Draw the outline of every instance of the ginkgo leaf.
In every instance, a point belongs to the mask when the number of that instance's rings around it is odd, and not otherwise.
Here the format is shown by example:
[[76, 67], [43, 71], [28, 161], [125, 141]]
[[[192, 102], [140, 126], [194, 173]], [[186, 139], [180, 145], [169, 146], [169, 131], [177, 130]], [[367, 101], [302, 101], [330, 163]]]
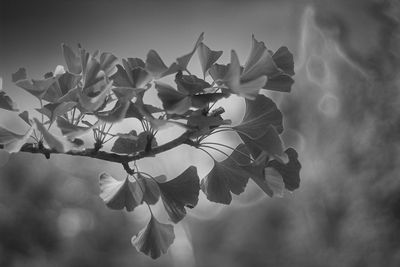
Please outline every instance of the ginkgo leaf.
[[108, 111], [104, 111], [95, 113], [96, 117], [100, 120], [104, 122], [113, 123], [118, 122], [124, 119], [125, 117], [130, 104], [130, 101], [118, 100], [115, 104], [115, 105], [112, 109]]
[[63, 115], [74, 108], [77, 104], [76, 102], [64, 102], [60, 103], [50, 103], [45, 105], [41, 108], [36, 110], [41, 113], [48, 117], [50, 121], [50, 124], [54, 122], [58, 116], [62, 116]]
[[272, 56], [272, 57], [277, 67], [281, 69], [284, 73], [289, 75], [292, 76], [295, 74], [294, 69], [294, 62], [292, 53], [289, 51], [287, 47], [283, 46], [282, 45]]
[[299, 173], [301, 168], [301, 164], [298, 160], [298, 155], [296, 151], [292, 148], [288, 148], [285, 152], [287, 155], [289, 159], [288, 163], [282, 163], [276, 160], [271, 160], [273, 161], [268, 162], [267, 166], [273, 168], [279, 172], [283, 178], [283, 181], [285, 185], [285, 188], [291, 191], [295, 190], [295, 189], [299, 188], [300, 182], [300, 177]]
[[229, 66], [229, 65], [214, 64], [210, 67], [209, 72], [211, 77], [213, 78], [214, 82], [218, 84], [219, 85], [221, 85], [228, 72]]
[[250, 139], [255, 139], [259, 138], [264, 135], [269, 125], [273, 125], [278, 133], [282, 133], [283, 129], [282, 120], [282, 114], [279, 110], [274, 102], [269, 98], [263, 95], [259, 95], [253, 100], [246, 99], [246, 110], [244, 118], [240, 124], [232, 128], [236, 130], [240, 133], [247, 135]]
[[175, 73], [181, 69], [181, 67], [176, 63], [172, 63], [168, 68], [155, 50], [150, 50], [147, 55], [146, 62], [146, 69], [152, 74], [155, 79], [158, 79], [171, 74]]
[[49, 102], [63, 102], [61, 98], [67, 94], [71, 90], [77, 87], [78, 83], [81, 78], [81, 76], [80, 75], [72, 74], [68, 72], [59, 75], [57, 82], [53, 83], [46, 92], [44, 96], [43, 95], [43, 100], [45, 100]]
[[67, 45], [66, 44], [62, 44], [62, 52], [64, 56], [65, 61], [67, 65], [69, 72], [76, 74], [78, 74], [82, 72], [82, 68], [81, 61], [80, 57]]
[[191, 106], [191, 100], [189, 96], [182, 93], [176, 90], [170, 86], [166, 84], [158, 82], [156, 82], [155, 87], [158, 92], [158, 96], [161, 100], [163, 104], [164, 109], [168, 112], [171, 113], [182, 114], [189, 110]]
[[176, 74], [175, 78], [175, 82], [177, 86], [178, 91], [182, 92], [185, 94], [192, 95], [203, 92], [205, 88], [210, 88], [211, 86], [210, 84], [202, 79], [201, 79], [194, 75], [183, 75], [181, 71], [180, 71]]
[[281, 139], [279, 135], [274, 126], [268, 125], [264, 131], [264, 134], [261, 136], [253, 139], [242, 133], [238, 133], [244, 143], [248, 148], [250, 152], [254, 159], [255, 159], [264, 151], [270, 156], [282, 162], [286, 161], [287, 157], [283, 150], [283, 144]]
[[145, 202], [150, 205], [153, 205], [157, 203], [159, 199], [160, 195], [160, 190], [158, 185], [156, 181], [157, 178], [147, 178], [139, 173], [136, 176], [136, 180], [137, 180], [141, 183], [143, 191], [143, 197], [142, 201]]
[[196, 51], [199, 46], [204, 39], [204, 33], [205, 32], [201, 33], [196, 42], [194, 47], [191, 52], [185, 55], [180, 57], [176, 60], [178, 64], [182, 69], [182, 70], [186, 70], [187, 68], [187, 66], [193, 55]]
[[246, 166], [250, 164], [250, 159], [247, 151], [244, 145], [240, 144], [228, 158], [221, 162], [214, 161], [214, 167], [210, 172], [201, 182], [201, 189], [206, 195], [208, 200], [219, 203], [226, 204], [230, 204], [232, 198], [231, 193], [238, 195], [243, 192], [250, 176], [250, 175], [243, 166]]
[[152, 80], [152, 76], [145, 68], [144, 62], [140, 59], [136, 58], [128, 58], [127, 60], [123, 60], [124, 67], [117, 65], [117, 71], [112, 78], [115, 86], [135, 88], [142, 88], [148, 83]]
[[34, 118], [37, 128], [42, 134], [44, 139], [50, 148], [62, 153], [66, 151], [66, 143], [61, 138], [57, 137], [51, 133], [45, 128], [41, 122], [40, 122], [35, 118]]
[[39, 80], [32, 79], [30, 80], [26, 78], [26, 72], [24, 68], [20, 68], [17, 72], [13, 74], [12, 79], [15, 84], [19, 87], [25, 90], [40, 99], [44, 96], [49, 87], [58, 80], [59, 76], [55, 76]]
[[104, 71], [108, 77], [114, 74], [117, 70], [116, 66], [118, 61], [116, 57], [112, 54], [107, 52], [105, 52], [100, 55], [100, 69]]
[[2, 127], [0, 127], [0, 144], [2, 144], [4, 150], [9, 152], [10, 153], [15, 153], [19, 151], [20, 151], [21, 147], [27, 142], [31, 135], [33, 131], [34, 127], [32, 125], [25, 134], [22, 135], [14, 133]]
[[289, 75], [282, 73], [268, 79], [267, 83], [266, 84], [263, 88], [264, 89], [276, 91], [285, 92], [290, 92], [291, 90], [291, 86], [293, 85], [294, 81]]
[[285, 186], [283, 179], [280, 173], [275, 170], [275, 169], [267, 167], [264, 172], [265, 178], [265, 182], [271, 190], [272, 192], [271, 197], [275, 196], [278, 197], [283, 197], [283, 194]]
[[269, 77], [277, 72], [278, 68], [275, 63], [270, 53], [263, 42], [257, 41], [253, 34], [252, 39], [252, 47], [249, 55], [244, 66], [243, 72], [241, 76], [241, 81], [243, 82], [250, 81], [256, 79], [261, 76], [265, 75]]
[[207, 132], [209, 132], [210, 129], [215, 128], [221, 125], [227, 125], [231, 124], [231, 120], [225, 120], [220, 116], [207, 116], [203, 114], [199, 113], [197, 114], [191, 115], [188, 119], [187, 123], [188, 125], [189, 126], [197, 129], [197, 134], [203, 134]]
[[198, 94], [190, 96], [191, 102], [191, 106], [195, 108], [201, 109], [205, 107], [210, 103], [216, 102], [217, 101], [223, 98], [225, 98], [229, 96], [229, 94], [228, 94], [224, 92], [220, 93], [212, 93]]
[[148, 143], [151, 138], [151, 147], [157, 146], [157, 143], [155, 138], [151, 133], [146, 131], [141, 133], [137, 135], [136, 131], [132, 130], [129, 134], [125, 135], [119, 135], [119, 138], [115, 141], [111, 150], [113, 152], [123, 154], [133, 154], [145, 150]]
[[25, 111], [21, 112], [18, 116], [23, 120], [29, 125], [31, 125], [31, 120], [29, 119], [29, 115], [28, 111]]
[[186, 214], [185, 207], [193, 208], [197, 205], [199, 192], [200, 188], [199, 183], [199, 178], [197, 174], [197, 170], [195, 166], [191, 166], [182, 173], [174, 179], [163, 183], [158, 183], [160, 190], [165, 209], [173, 222], [176, 223], [183, 219]]
[[14, 101], [3, 91], [2, 92], [0, 87], [0, 108], [11, 111], [18, 111], [18, 109]]
[[238, 57], [235, 51], [233, 49], [231, 52], [231, 62], [228, 68], [228, 70], [224, 78], [225, 82], [231, 91], [236, 94], [245, 98], [251, 99], [255, 99], [259, 92], [262, 87], [266, 84], [267, 80], [267, 76], [265, 75], [256, 76], [251, 79], [241, 80], [241, 68]]
[[97, 110], [104, 105], [107, 96], [110, 92], [112, 87], [112, 81], [108, 83], [106, 78], [103, 79], [105, 80], [102, 80], [96, 84], [89, 88], [86, 88], [87, 90], [80, 88], [78, 89], [79, 102], [83, 109], [87, 111], [92, 112]]
[[130, 181], [128, 176], [124, 181], [117, 180], [108, 174], [106, 173], [101, 173], [99, 177], [100, 183], [100, 196], [107, 206], [112, 209], [120, 210], [126, 208], [127, 211], [133, 211], [135, 207], [141, 204], [143, 196], [140, 186], [136, 181]]
[[63, 135], [69, 138], [75, 138], [83, 135], [89, 132], [93, 127], [94, 126], [89, 127], [77, 126], [79, 125], [72, 124], [68, 121], [62, 117], [57, 117], [56, 121], [57, 123], [57, 125], [60, 129]]
[[219, 59], [223, 52], [221, 51], [214, 51], [212, 50], [202, 42], [201, 42], [198, 47], [198, 52], [200, 63], [202, 67], [203, 75], [205, 76], [207, 72], [214, 63]]
[[133, 246], [139, 251], [149, 256], [154, 259], [158, 258], [162, 254], [166, 253], [170, 245], [173, 243], [175, 236], [172, 225], [160, 223], [151, 213], [151, 218], [149, 222], [146, 227], [139, 232], [136, 236], [133, 236], [131, 241]]

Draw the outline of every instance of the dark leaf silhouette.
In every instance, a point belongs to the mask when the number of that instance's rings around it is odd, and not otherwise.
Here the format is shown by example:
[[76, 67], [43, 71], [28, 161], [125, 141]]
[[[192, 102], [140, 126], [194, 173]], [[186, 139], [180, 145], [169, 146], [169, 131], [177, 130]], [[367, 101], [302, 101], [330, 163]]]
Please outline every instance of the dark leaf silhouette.
[[285, 152], [287, 155], [289, 159], [288, 163], [285, 164], [275, 160], [270, 161], [266, 166], [271, 167], [275, 169], [282, 175], [284, 184], [285, 184], [285, 188], [291, 191], [295, 190], [295, 189], [299, 188], [300, 182], [300, 177], [299, 172], [300, 174], [301, 165], [299, 161], [298, 160], [298, 155], [296, 151], [292, 148], [288, 148]]
[[174, 223], [176, 223], [183, 219], [186, 214], [185, 206], [186, 207], [192, 208], [197, 205], [199, 192], [200, 188], [199, 183], [199, 178], [197, 174], [197, 170], [195, 166], [191, 166], [182, 173], [174, 179], [163, 183], [158, 183], [161, 192], [161, 196], [166, 210], [169, 216]]
[[201, 182], [201, 189], [206, 195], [208, 200], [219, 203], [226, 204], [230, 204], [232, 199], [231, 192], [237, 195], [243, 192], [250, 176], [247, 170], [242, 167], [250, 164], [250, 158], [248, 157], [248, 153], [244, 145], [240, 144], [228, 158], [221, 162], [214, 161], [214, 167], [210, 172]]

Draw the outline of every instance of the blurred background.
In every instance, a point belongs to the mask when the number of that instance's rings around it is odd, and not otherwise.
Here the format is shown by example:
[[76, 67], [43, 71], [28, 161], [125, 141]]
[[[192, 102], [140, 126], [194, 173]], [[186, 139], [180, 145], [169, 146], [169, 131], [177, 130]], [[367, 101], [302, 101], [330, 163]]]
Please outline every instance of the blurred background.
[[[284, 142], [298, 150], [302, 164], [300, 189], [282, 198], [268, 198], [250, 181], [245, 193], [235, 198], [230, 206], [210, 204], [201, 193], [199, 205], [175, 228], [176, 240], [166, 255], [155, 261], [137, 252], [129, 241], [148, 221], [146, 209], [140, 208], [131, 213], [108, 210], [98, 196], [98, 174], [104, 170], [120, 179], [124, 178], [121, 166], [101, 161], [59, 155], [47, 160], [42, 156], [23, 153], [11, 155], [8, 163], [0, 169], [0, 266], [200, 266], [363, 266], [399, 266], [400, 262], [400, 50], [400, 5], [397, 0], [241, 1], [198, 1], [190, 0], [182, 1], [40, 0], [34, 1], [0, 0], [0, 75], [3, 79], [3, 89], [18, 103], [21, 110], [30, 110], [38, 105], [32, 97], [11, 83], [11, 74], [21, 67], [25, 67], [30, 77], [36, 78], [64, 63], [60, 43], [79, 44], [91, 51], [100, 50], [114, 53], [118, 58], [135, 57], [145, 58], [148, 49], [156, 49], [167, 64], [190, 50], [199, 34], [205, 31], [205, 43], [213, 49], [225, 52], [219, 62], [228, 62], [230, 49], [235, 49], [243, 63], [249, 53], [252, 33], [274, 51], [283, 44], [293, 52], [295, 59], [295, 83], [290, 94], [265, 92], [277, 102], [285, 117]], [[204, 155], [183, 146], [155, 158], [138, 162], [142, 169], [155, 175], [164, 173], [173, 178], [191, 164], [199, 166], [200, 177], [206, 175], [213, 163]], [[18, 132], [26, 131], [26, 126], [12, 112], [0, 111], [0, 124]], [[243, 114], [243, 103], [234, 101], [236, 108], [229, 114], [238, 122]], [[160, 220], [167, 221], [161, 206], [156, 205]], [[167, 132], [160, 136], [161, 141], [170, 139], [174, 134]], [[196, 57], [190, 65], [200, 73]], [[119, 125], [116, 130], [128, 129], [126, 125]], [[227, 142], [236, 142], [233, 136]]]

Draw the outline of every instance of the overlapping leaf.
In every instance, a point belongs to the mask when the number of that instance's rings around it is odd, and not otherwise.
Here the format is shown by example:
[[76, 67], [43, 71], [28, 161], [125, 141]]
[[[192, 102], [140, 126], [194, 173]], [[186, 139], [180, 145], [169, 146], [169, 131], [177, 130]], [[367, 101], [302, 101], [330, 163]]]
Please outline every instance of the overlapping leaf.
[[41, 108], [36, 110], [39, 112], [43, 114], [49, 118], [51, 124], [52, 123], [56, 120], [56, 118], [63, 115], [74, 108], [77, 104], [76, 102], [62, 102], [60, 103], [50, 103], [45, 105]]
[[38, 130], [42, 133], [44, 139], [50, 148], [62, 153], [66, 151], [67, 149], [67, 145], [66, 140], [64, 140], [54, 135], [48, 131], [44, 125], [35, 118], [34, 119], [34, 120]]
[[148, 142], [151, 142], [151, 147], [157, 146], [157, 143], [155, 138], [151, 133], [147, 132], [143, 132], [138, 135], [137, 135], [136, 131], [132, 130], [129, 134], [121, 135], [119, 135], [119, 138], [115, 141], [113, 146], [111, 150], [113, 152], [123, 154], [133, 154], [142, 151], [144, 151], [148, 145]]
[[214, 161], [214, 167], [210, 172], [201, 182], [201, 189], [206, 195], [208, 200], [219, 203], [226, 204], [230, 204], [232, 198], [231, 193], [238, 195], [243, 192], [250, 176], [248, 172], [244, 167], [250, 165], [250, 160], [249, 155], [244, 145], [240, 144], [228, 158], [221, 162]]
[[82, 71], [82, 66], [80, 56], [75, 53], [68, 45], [64, 44], [62, 44], [62, 52], [69, 71], [70, 72], [74, 74], [80, 74]]
[[126, 208], [127, 211], [132, 211], [136, 207], [141, 204], [143, 197], [143, 192], [142, 192], [139, 184], [135, 181], [130, 181], [128, 176], [124, 181], [117, 180], [108, 174], [103, 172], [99, 177], [100, 181], [100, 196], [105, 203], [109, 208], [114, 209], [120, 210]]
[[271, 160], [273, 161], [268, 162], [267, 166], [276, 169], [281, 175], [283, 179], [284, 185], [285, 183], [285, 188], [291, 191], [295, 190], [295, 189], [299, 188], [300, 182], [300, 176], [299, 171], [300, 173], [301, 166], [300, 162], [298, 160], [298, 155], [296, 151], [292, 148], [288, 148], [285, 152], [287, 155], [289, 159], [288, 163], [283, 163], [276, 160]]
[[77, 137], [81, 136], [89, 132], [93, 127], [94, 126], [87, 127], [79, 126], [71, 123], [65, 119], [61, 117], [58, 117], [56, 121], [57, 123], [58, 129], [59, 127], [63, 135], [69, 138], [73, 139]]
[[160, 223], [151, 213], [151, 218], [149, 222], [146, 227], [139, 232], [136, 236], [132, 237], [131, 241], [133, 246], [139, 251], [149, 256], [154, 259], [160, 257], [162, 254], [166, 253], [170, 245], [173, 243], [175, 236], [172, 225]]
[[111, 123], [115, 123], [120, 121], [124, 119], [128, 110], [129, 106], [131, 102], [130, 101], [122, 100], [118, 100], [115, 104], [115, 105], [111, 110], [107, 111], [103, 111], [95, 113], [96, 117], [101, 121]]
[[19, 151], [20, 151], [21, 147], [27, 142], [31, 135], [33, 131], [34, 127], [32, 125], [24, 135], [17, 134], [6, 129], [2, 127], [0, 127], [0, 144], [2, 144], [4, 150], [8, 151], [10, 153], [15, 153]]
[[263, 95], [259, 95], [253, 100], [246, 99], [246, 108], [245, 115], [241, 123], [233, 128], [240, 133], [247, 135], [250, 139], [255, 139], [259, 138], [264, 135], [267, 130], [269, 125], [274, 126], [278, 133], [282, 133], [283, 129], [282, 120], [282, 115], [274, 102], [269, 98]]
[[219, 59], [223, 52], [221, 51], [214, 51], [212, 50], [202, 42], [201, 42], [198, 47], [198, 53], [204, 77], [205, 77], [207, 72], [215, 62]]
[[148, 178], [144, 176], [140, 173], [136, 174], [136, 180], [139, 181], [143, 190], [143, 197], [142, 202], [145, 202], [150, 205], [153, 205], [157, 203], [160, 196], [160, 190], [157, 182], [159, 178], [162, 181], [161, 176], [160, 176], [153, 178]]
[[114, 85], [118, 87], [139, 88], [144, 88], [146, 84], [152, 80], [152, 76], [150, 74], [145, 68], [145, 63], [141, 59], [137, 58], [128, 58], [127, 60], [123, 59], [123, 66], [117, 64], [117, 72], [113, 75], [112, 79], [114, 80]]
[[226, 74], [224, 78], [224, 81], [231, 91], [236, 94], [245, 98], [250, 99], [255, 99], [259, 92], [262, 87], [266, 84], [267, 80], [267, 76], [260, 74], [259, 76], [251, 75], [250, 77], [246, 77], [246, 79], [242, 79], [241, 68], [236, 52], [233, 49], [231, 52], [231, 62], [229, 66]]
[[57, 102], [63, 102], [64, 100], [69, 101], [67, 100], [76, 100], [71, 98], [69, 99], [65, 96], [73, 89], [76, 88], [81, 77], [80, 75], [72, 74], [68, 72], [65, 72], [58, 77], [57, 82], [53, 83], [48, 89], [44, 95], [42, 99], [52, 103]]
[[40, 99], [46, 94], [46, 92], [52, 85], [54, 83], [58, 80], [59, 76], [53, 76], [48, 78], [37, 80], [38, 79], [33, 79], [29, 80], [27, 77], [25, 68], [20, 68], [16, 73], [12, 74], [12, 81], [19, 87], [23, 89]]
[[200, 188], [199, 183], [199, 178], [197, 174], [197, 170], [195, 166], [191, 166], [182, 173], [174, 179], [163, 183], [158, 183], [160, 190], [165, 209], [173, 222], [176, 223], [183, 219], [186, 214], [185, 207], [193, 208], [197, 205], [199, 192]]

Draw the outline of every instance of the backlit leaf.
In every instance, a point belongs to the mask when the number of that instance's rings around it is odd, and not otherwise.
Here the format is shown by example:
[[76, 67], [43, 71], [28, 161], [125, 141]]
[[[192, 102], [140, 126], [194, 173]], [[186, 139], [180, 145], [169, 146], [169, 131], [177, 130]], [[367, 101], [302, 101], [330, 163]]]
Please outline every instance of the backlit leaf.
[[45, 105], [41, 108], [36, 110], [39, 112], [45, 115], [49, 118], [51, 124], [55, 121], [58, 116], [62, 116], [63, 115], [74, 108], [77, 104], [76, 102], [63, 102], [61, 103], [50, 103]]
[[199, 46], [204, 39], [204, 33], [205, 32], [201, 33], [196, 42], [194, 47], [191, 52], [185, 55], [180, 57], [176, 60], [178, 64], [182, 69], [182, 70], [186, 70], [187, 68], [187, 66], [193, 55], [196, 51]]
[[147, 55], [146, 62], [146, 68], [154, 77], [154, 78], [158, 79], [171, 74], [175, 73], [181, 69], [181, 67], [176, 63], [172, 63], [168, 68], [155, 50], [150, 50]]
[[68, 121], [62, 117], [57, 117], [57, 125], [60, 129], [63, 135], [69, 138], [75, 138], [83, 135], [89, 132], [93, 127], [84, 127], [73, 124], [72, 124]]
[[163, 183], [158, 183], [161, 193], [161, 197], [163, 201], [166, 210], [169, 216], [174, 223], [176, 223], [183, 219], [186, 214], [185, 207], [193, 208], [197, 205], [199, 192], [200, 188], [199, 183], [199, 178], [197, 174], [197, 170], [195, 166], [191, 166], [182, 173], [174, 179]]
[[198, 49], [199, 59], [202, 67], [203, 75], [205, 76], [207, 72], [214, 63], [219, 59], [223, 52], [221, 51], [214, 51], [212, 50], [207, 46], [203, 43], [200, 43], [198, 47]]
[[167, 84], [156, 82], [155, 87], [156, 88], [158, 92], [158, 96], [161, 100], [163, 104], [164, 109], [170, 113], [182, 114], [189, 110], [191, 106], [191, 102], [190, 97], [176, 90]]
[[124, 119], [125, 117], [130, 104], [130, 101], [118, 100], [115, 104], [115, 105], [112, 109], [108, 111], [104, 111], [95, 113], [96, 117], [100, 120], [104, 122], [113, 123], [118, 122]]
[[241, 144], [236, 149], [228, 158], [221, 162], [214, 161], [214, 167], [210, 172], [201, 182], [201, 189], [206, 195], [208, 200], [219, 203], [226, 204], [230, 204], [232, 198], [231, 193], [238, 195], [243, 192], [250, 176], [244, 167], [250, 164], [250, 160], [245, 146]]
[[14, 133], [2, 127], [0, 127], [0, 144], [4, 145], [3, 146], [3, 149], [9, 152], [10, 153], [15, 153], [19, 151], [20, 151], [21, 147], [27, 142], [31, 135], [33, 131], [34, 127], [31, 126], [27, 132], [26, 133], [22, 135]]
[[143, 196], [143, 194], [139, 185], [136, 181], [130, 181], [128, 176], [124, 181], [117, 180], [108, 174], [106, 173], [102, 173], [99, 178], [100, 180], [100, 196], [107, 206], [112, 209], [120, 210], [126, 208], [127, 211], [133, 211], [135, 207], [141, 204]]
[[239, 134], [244, 143], [248, 148], [250, 152], [255, 159], [264, 151], [270, 156], [276, 159], [281, 162], [286, 161], [287, 157], [283, 150], [283, 144], [281, 139], [279, 135], [274, 126], [268, 125], [262, 136], [255, 138], [249, 138], [247, 135], [240, 133]]
[[166, 253], [170, 245], [173, 243], [175, 236], [172, 225], [160, 223], [151, 213], [151, 218], [149, 222], [146, 227], [139, 232], [136, 236], [133, 236], [131, 241], [133, 246], [139, 251], [149, 256], [154, 259], [158, 258], [162, 254]]
[[104, 71], [108, 77], [114, 74], [117, 70], [116, 66], [118, 61], [117, 59], [114, 55], [110, 53], [105, 52], [101, 54], [100, 59], [100, 69]]
[[20, 113], [19, 116], [22, 120], [23, 120], [29, 125], [31, 125], [31, 122], [29, 118], [29, 114], [28, 111], [24, 111]]
[[88, 88], [78, 88], [79, 103], [83, 109], [89, 112], [92, 112], [97, 110], [104, 105], [107, 96], [110, 92], [112, 87], [112, 81], [108, 83], [106, 78], [102, 79], [104, 80], [101, 80], [96, 84]]
[[78, 74], [82, 72], [82, 68], [81, 61], [80, 57], [67, 45], [66, 44], [62, 44], [62, 52], [68, 68], [69, 72], [76, 74]]
[[241, 123], [233, 128], [240, 133], [247, 135], [250, 139], [255, 139], [259, 138], [264, 135], [269, 125], [273, 125], [278, 132], [278, 133], [282, 133], [283, 129], [282, 120], [282, 114], [278, 109], [275, 103], [269, 98], [263, 95], [259, 95], [253, 100], [246, 99], [246, 110], [245, 115]]
[[59, 76], [54, 76], [47, 78], [39, 80], [32, 79], [30, 80], [26, 78], [26, 72], [24, 68], [20, 68], [17, 72], [13, 74], [12, 79], [18, 87], [19, 87], [25, 90], [40, 99], [44, 96], [49, 87], [58, 80]]
[[160, 190], [158, 185], [156, 181], [154, 180], [158, 178], [154, 178], [152, 179], [144, 176], [139, 173], [140, 174], [136, 174], [136, 179], [141, 183], [143, 191], [143, 197], [142, 201], [143, 201], [150, 205], [153, 205], [157, 203], [160, 196]]
[[175, 80], [176, 85], [177, 83], [177, 89], [182, 92], [186, 94], [193, 95], [199, 93], [204, 92], [204, 89], [212, 86], [207, 82], [202, 79], [201, 79], [194, 75], [183, 75], [181, 71], [179, 71], [176, 75]]

